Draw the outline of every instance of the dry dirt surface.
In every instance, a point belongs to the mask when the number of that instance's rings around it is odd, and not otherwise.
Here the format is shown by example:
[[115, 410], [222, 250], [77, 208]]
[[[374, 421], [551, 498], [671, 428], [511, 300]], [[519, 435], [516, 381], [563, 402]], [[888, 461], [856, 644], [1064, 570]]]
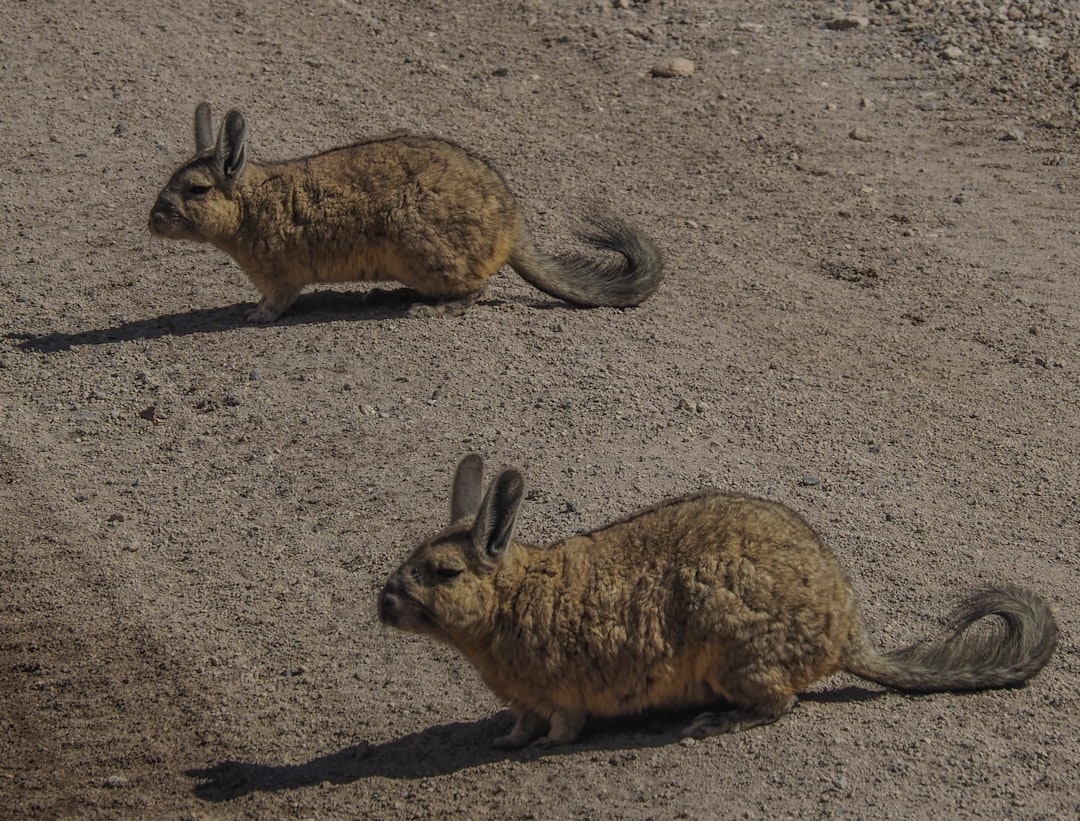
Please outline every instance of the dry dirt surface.
[[[0, 815], [22, 818], [1066, 818], [1080, 813], [1080, 662], [1077, 639], [1080, 334], [1077, 5], [1068, 1], [886, 2], [841, 7], [803, 0], [586, 0], [159, 3], [3, 2], [0, 138]], [[530, 487], [517, 535], [537, 543], [597, 526], [665, 497], [713, 485], [778, 499], [803, 513], [848, 567], [874, 637], [889, 648], [939, 630], [955, 599], [970, 586], [1009, 580], [1038, 590], [1054, 607], [1063, 632], [1056, 657], [1026, 688], [908, 698], [842, 675], [821, 684], [782, 722], [731, 736], [679, 742], [680, 715], [590, 722], [579, 742], [549, 751], [497, 752], [489, 743], [512, 719], [452, 650], [378, 625], [374, 605], [381, 584], [417, 541], [444, 525], [452, 466], [469, 450], [524, 469]], [[582, 217], [601, 209], [632, 220], [666, 251], [666, 282], [637, 310], [578, 310], [546, 298], [506, 269], [463, 317], [409, 318], [397, 303], [365, 304], [362, 286], [315, 289], [270, 327], [245, 322], [256, 292], [234, 263], [212, 247], [154, 240], [145, 228], [150, 205], [172, 169], [192, 153], [192, 109], [200, 99], [247, 114], [252, 156], [280, 160], [398, 129], [447, 136], [490, 159], [517, 193], [541, 248], [567, 250]], [[694, 61], [690, 77], [654, 77], [651, 67], [675, 56]]]

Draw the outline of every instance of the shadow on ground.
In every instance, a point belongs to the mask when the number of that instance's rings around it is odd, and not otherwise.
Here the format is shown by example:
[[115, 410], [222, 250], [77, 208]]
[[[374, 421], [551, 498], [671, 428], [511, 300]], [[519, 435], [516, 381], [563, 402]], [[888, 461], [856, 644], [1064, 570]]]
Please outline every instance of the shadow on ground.
[[[110, 327], [71, 333], [54, 332], [46, 334], [9, 333], [6, 338], [19, 340], [16, 347], [27, 352], [54, 353], [81, 346], [225, 332], [254, 326], [246, 317], [255, 305], [249, 302], [222, 307], [193, 310], [126, 322]], [[275, 325], [286, 326], [316, 324], [345, 318], [357, 321], [369, 321], [405, 317], [414, 305], [426, 302], [415, 292], [405, 288], [391, 289], [376, 288], [368, 291], [344, 291], [322, 290], [303, 296]], [[486, 299], [478, 301], [477, 305], [496, 306], [503, 304], [502, 300]]]
[[[591, 721], [580, 741], [552, 749], [530, 748], [514, 751], [493, 749], [491, 741], [508, 732], [514, 723], [508, 711], [480, 721], [443, 724], [378, 745], [362, 742], [300, 764], [262, 764], [226, 760], [208, 767], [187, 770], [185, 774], [196, 781], [194, 792], [200, 799], [217, 802], [229, 801], [255, 792], [277, 792], [328, 783], [345, 784], [372, 777], [408, 780], [444, 775], [508, 758], [525, 760], [589, 751], [617, 751], [664, 746], [679, 741], [678, 729], [688, 723], [699, 711], [652, 712], [638, 717]], [[884, 694], [856, 687], [804, 694], [802, 700], [817, 702], [853, 702], [874, 699]]]

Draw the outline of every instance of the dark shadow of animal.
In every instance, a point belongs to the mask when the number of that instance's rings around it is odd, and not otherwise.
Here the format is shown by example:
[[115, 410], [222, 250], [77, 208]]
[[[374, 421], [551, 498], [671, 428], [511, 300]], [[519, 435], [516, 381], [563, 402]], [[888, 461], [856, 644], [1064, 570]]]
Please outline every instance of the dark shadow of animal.
[[[71, 333], [54, 332], [46, 334], [8, 333], [6, 338], [19, 340], [15, 347], [28, 352], [56, 353], [81, 346], [225, 332], [237, 329], [257, 327], [246, 319], [252, 303], [239, 303], [228, 306], [194, 310], [162, 315], [158, 317], [126, 322], [110, 327]], [[384, 289], [376, 288], [365, 291], [345, 291], [325, 289], [302, 296], [289, 312], [272, 325], [287, 326], [315, 324], [344, 319], [359, 321], [374, 321], [406, 316], [412, 306], [429, 302], [415, 292], [405, 288]], [[503, 300], [483, 299], [476, 304], [491, 306], [503, 304]]]
[[[448, 774], [505, 759], [527, 760], [589, 751], [610, 753], [663, 746], [678, 742], [678, 729], [688, 723], [698, 711], [653, 711], [639, 716], [592, 720], [579, 741], [551, 749], [529, 747], [511, 752], [492, 748], [493, 739], [508, 732], [514, 722], [507, 711], [480, 721], [443, 724], [378, 745], [362, 742], [300, 764], [269, 764], [226, 760], [208, 767], [187, 770], [185, 774], [196, 781], [194, 792], [200, 799], [217, 802], [229, 801], [251, 793], [285, 791], [327, 783], [344, 784], [370, 778], [413, 780]], [[850, 702], [877, 698], [885, 693], [848, 686], [837, 690], [803, 694], [805, 701]]]

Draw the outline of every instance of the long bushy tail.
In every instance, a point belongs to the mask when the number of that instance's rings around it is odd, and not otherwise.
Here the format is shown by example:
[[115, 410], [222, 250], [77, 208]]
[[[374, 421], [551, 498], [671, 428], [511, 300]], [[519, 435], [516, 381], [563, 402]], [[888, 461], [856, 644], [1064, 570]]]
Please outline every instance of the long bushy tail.
[[[957, 691], [1012, 687], [1020, 685], [1038, 673], [1051, 657], [1057, 642], [1058, 630], [1054, 617], [1045, 601], [1035, 594], [1015, 586], [1002, 586], [980, 590], [971, 595], [952, 617], [949, 636], [940, 641], [927, 640], [896, 651], [881, 654], [865, 639], [852, 647], [843, 666], [848, 672], [879, 684], [911, 692]], [[987, 616], [998, 616], [1005, 628], [967, 633], [968, 628]]]
[[579, 254], [549, 255], [538, 250], [524, 230], [510, 258], [510, 264], [521, 277], [541, 291], [572, 304], [588, 307], [608, 306], [623, 307], [638, 305], [655, 292], [662, 278], [662, 259], [660, 251], [652, 241], [616, 218], [606, 217], [590, 221], [590, 230], [582, 234], [581, 239], [599, 250], [613, 252], [623, 259], [603, 262]]

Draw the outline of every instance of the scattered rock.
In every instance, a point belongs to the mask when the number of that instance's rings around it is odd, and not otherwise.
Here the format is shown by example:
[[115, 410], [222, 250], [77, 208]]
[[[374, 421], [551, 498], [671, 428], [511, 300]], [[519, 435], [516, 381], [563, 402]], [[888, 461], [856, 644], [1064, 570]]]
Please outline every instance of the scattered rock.
[[364, 740], [353, 747], [351, 751], [351, 756], [355, 759], [362, 759], [368, 757], [371, 752], [371, 745], [369, 741]]
[[760, 23], [746, 22], [741, 22], [736, 25], [736, 30], [754, 33], [759, 33], [765, 29], [765, 25]]
[[964, 55], [963, 49], [952, 45], [945, 48], [942, 52], [942, 56], [949, 61], [958, 61], [962, 59]]
[[865, 28], [869, 25], [869, 18], [863, 16], [853, 15], [841, 15], [830, 20], [825, 23], [826, 28], [832, 30], [847, 30]]
[[150, 405], [142, 410], [139, 414], [140, 418], [144, 419], [153, 423], [154, 424], [159, 424], [166, 418], [156, 405]]
[[1026, 136], [1026, 134], [1024, 130], [1018, 127], [1011, 127], [1004, 132], [999, 138], [999, 140], [1004, 141], [1020, 142], [1024, 140]]
[[108, 788], [120, 788], [128, 786], [130, 782], [126, 776], [113, 774], [106, 778], [103, 785]]
[[691, 76], [694, 72], [695, 68], [695, 64], [687, 58], [674, 57], [662, 60], [653, 65], [651, 69], [651, 74], [656, 77], [671, 78]]
[[807, 487], [814, 487], [820, 485], [820, 478], [811, 474], [806, 474], [800, 480], [800, 485]]
[[704, 413], [710, 410], [712, 406], [707, 402], [699, 401], [686, 397], [681, 397], [677, 405], [677, 409], [697, 413]]
[[849, 138], [856, 141], [865, 142], [872, 142], [874, 139], [873, 135], [866, 129], [862, 127], [854, 127], [849, 133]]

